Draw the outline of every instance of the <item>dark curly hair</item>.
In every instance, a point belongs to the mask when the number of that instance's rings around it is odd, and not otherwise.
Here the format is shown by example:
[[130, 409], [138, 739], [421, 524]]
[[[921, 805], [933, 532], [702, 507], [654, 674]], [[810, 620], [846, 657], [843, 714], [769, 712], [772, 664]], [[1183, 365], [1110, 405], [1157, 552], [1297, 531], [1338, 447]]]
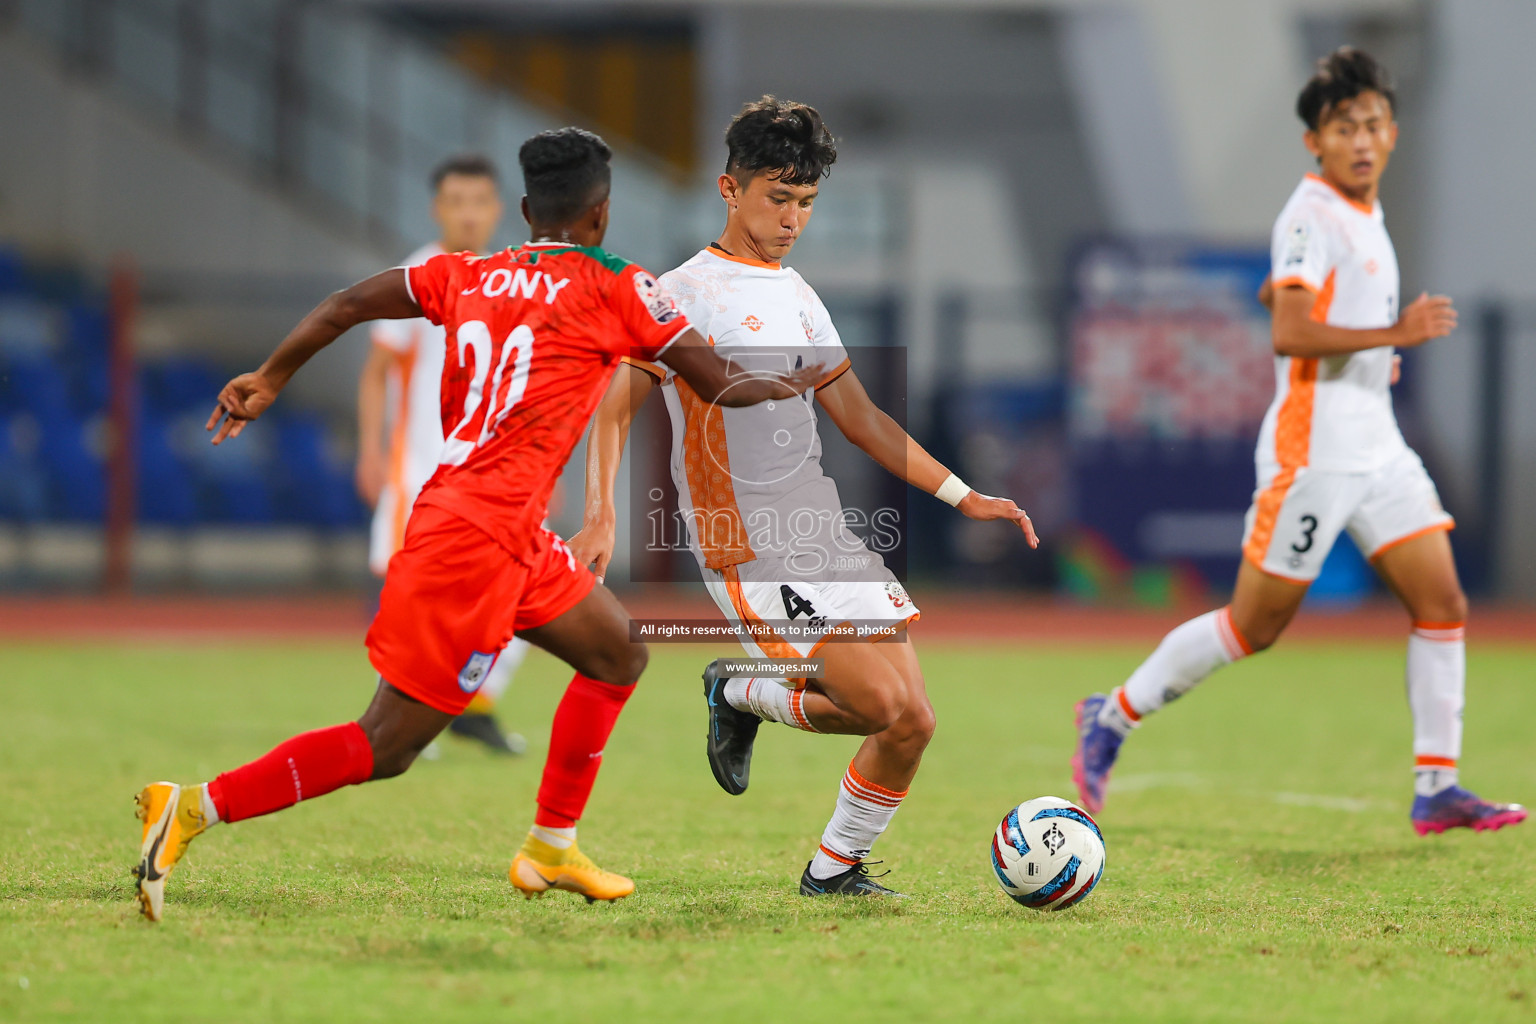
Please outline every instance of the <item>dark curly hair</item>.
[[725, 137], [729, 153], [725, 172], [741, 180], [767, 170], [777, 180], [789, 185], [811, 185], [828, 174], [837, 157], [835, 140], [816, 110], [805, 104], [781, 100], [766, 94], [758, 100], [745, 105], [729, 126]]
[[1389, 74], [1372, 56], [1351, 46], [1344, 46], [1317, 61], [1314, 72], [1299, 94], [1295, 111], [1311, 130], [1316, 131], [1326, 117], [1342, 103], [1353, 99], [1364, 92], [1373, 91], [1381, 95], [1395, 113], [1395, 93]]
[[596, 134], [574, 127], [539, 132], [524, 142], [519, 151], [519, 162], [522, 169], [530, 214], [540, 224], [561, 224], [570, 222], [583, 212], [607, 197], [611, 184], [611, 148]]

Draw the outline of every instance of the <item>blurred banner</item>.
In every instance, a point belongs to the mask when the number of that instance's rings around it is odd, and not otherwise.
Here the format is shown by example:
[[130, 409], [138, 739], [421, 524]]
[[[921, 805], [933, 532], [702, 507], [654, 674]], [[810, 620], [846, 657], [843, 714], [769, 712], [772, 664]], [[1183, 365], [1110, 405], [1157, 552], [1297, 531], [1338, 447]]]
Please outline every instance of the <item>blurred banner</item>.
[[[1190, 242], [1108, 240], [1084, 246], [1073, 265], [1067, 325], [1070, 364], [1067, 426], [1070, 474], [1081, 535], [1067, 561], [1064, 584], [1080, 596], [1096, 600], [1128, 587], [1140, 600], [1163, 601], [1230, 585], [1238, 565], [1244, 515], [1254, 488], [1253, 444], [1275, 387], [1269, 317], [1255, 296], [1269, 269], [1269, 254], [1261, 249], [1225, 248]], [[1370, 587], [1369, 573], [1351, 543], [1340, 543], [1314, 590], [1318, 598], [1356, 597]]]

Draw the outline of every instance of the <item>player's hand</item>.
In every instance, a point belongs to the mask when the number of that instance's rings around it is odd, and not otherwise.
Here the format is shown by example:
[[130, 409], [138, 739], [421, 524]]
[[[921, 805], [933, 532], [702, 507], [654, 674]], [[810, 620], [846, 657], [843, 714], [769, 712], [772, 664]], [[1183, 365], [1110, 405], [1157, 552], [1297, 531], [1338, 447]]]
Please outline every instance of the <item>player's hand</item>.
[[1396, 386], [1399, 382], [1401, 378], [1402, 366], [1402, 357], [1394, 354], [1390, 374], [1389, 386]]
[[1446, 336], [1457, 327], [1457, 314], [1449, 297], [1438, 295], [1433, 296], [1423, 292], [1403, 312], [1396, 326], [1401, 339], [1397, 344], [1401, 347], [1413, 347], [1430, 340]]
[[962, 498], [957, 507], [960, 512], [970, 518], [981, 521], [1004, 519], [1015, 521], [1022, 531], [1031, 549], [1039, 547], [1039, 539], [1026, 512], [1009, 499], [987, 496], [972, 489]]
[[798, 396], [814, 386], [823, 379], [827, 369], [820, 363], [804, 366], [782, 373], [774, 373], [763, 378], [778, 384], [787, 389], [787, 391], [772, 395], [775, 398], [788, 398]]
[[358, 494], [369, 508], [376, 507], [388, 475], [387, 458], [383, 452], [372, 446], [365, 446], [358, 459], [355, 471], [355, 483]]
[[279, 389], [260, 372], [243, 374], [231, 380], [220, 392], [217, 405], [211, 414], [205, 429], [217, 432], [212, 440], [213, 445], [220, 445], [226, 438], [237, 437], [247, 423], [259, 417], [275, 400]]
[[613, 552], [615, 541], [615, 515], [610, 510], [596, 517], [584, 517], [582, 528], [567, 541], [567, 547], [579, 565], [591, 567], [600, 582], [604, 580]]

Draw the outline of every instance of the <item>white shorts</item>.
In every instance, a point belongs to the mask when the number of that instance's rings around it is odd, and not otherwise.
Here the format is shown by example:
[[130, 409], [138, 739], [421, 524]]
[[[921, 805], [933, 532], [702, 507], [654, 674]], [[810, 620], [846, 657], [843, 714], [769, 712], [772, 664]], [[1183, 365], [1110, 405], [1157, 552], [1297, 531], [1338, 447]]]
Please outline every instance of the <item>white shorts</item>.
[[740, 628], [741, 643], [750, 656], [776, 658], [812, 657], [825, 643], [844, 640], [873, 642], [900, 632], [921, 614], [901, 584], [883, 565], [876, 574], [864, 567], [853, 578], [839, 578], [835, 570], [815, 581], [800, 579], [784, 568], [781, 559], [765, 558], [720, 570], [702, 569], [707, 590], [724, 615]]
[[369, 544], [369, 566], [374, 575], [381, 577], [385, 575], [390, 558], [402, 545], [405, 530], [413, 504], [419, 490], [407, 491], [393, 483], [386, 483], [382, 489], [371, 520]]
[[1315, 581], [1340, 531], [1347, 530], [1362, 553], [1372, 560], [1389, 548], [1423, 534], [1454, 528], [1454, 520], [1442, 507], [1434, 485], [1417, 454], [1407, 449], [1376, 471], [1364, 473], [1333, 473], [1306, 467], [1292, 470], [1271, 466], [1261, 468], [1254, 500], [1246, 515], [1243, 551], [1245, 559], [1267, 574], [1300, 583]]

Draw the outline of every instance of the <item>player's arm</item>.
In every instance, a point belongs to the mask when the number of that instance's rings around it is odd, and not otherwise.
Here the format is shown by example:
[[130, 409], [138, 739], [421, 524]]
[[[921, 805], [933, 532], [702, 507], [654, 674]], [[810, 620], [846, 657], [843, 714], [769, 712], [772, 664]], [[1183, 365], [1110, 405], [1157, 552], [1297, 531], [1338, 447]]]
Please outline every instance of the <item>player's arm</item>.
[[624, 363], [619, 367], [594, 415], [588, 437], [582, 527], [566, 544], [579, 564], [592, 567], [600, 580], [605, 576], [615, 544], [616, 516], [614, 489], [618, 469], [631, 425], [641, 406], [660, 382], [655, 375], [639, 367]]
[[743, 407], [774, 399], [792, 398], [813, 386], [825, 375], [825, 369], [818, 364], [782, 373], [755, 371], [749, 374], [731, 374], [730, 365], [695, 330], [686, 331], [656, 358], [673, 369], [704, 402], [725, 407]]
[[1283, 284], [1273, 289], [1272, 340], [1275, 353], [1284, 356], [1315, 358], [1342, 355], [1384, 346], [1413, 347], [1448, 334], [1456, 327], [1457, 315], [1449, 297], [1422, 294], [1404, 310], [1398, 321], [1389, 328], [1353, 329], [1329, 325], [1312, 318], [1315, 295], [1301, 284]]
[[423, 315], [407, 284], [405, 269], [393, 268], [332, 294], [305, 316], [256, 371], [238, 376], [224, 386], [205, 429], [217, 432], [212, 440], [215, 445], [240, 433], [246, 423], [259, 417], [271, 404], [296, 371], [313, 356], [350, 328], [368, 320], [409, 318]]
[[1018, 522], [1031, 548], [1038, 547], [1039, 541], [1028, 515], [1010, 499], [986, 496], [966, 486], [946, 467], [928, 453], [887, 414], [875, 405], [852, 370], [848, 370], [814, 392], [818, 401], [847, 439], [867, 453], [881, 466], [915, 487], [949, 502], [970, 518], [980, 520], [1006, 519]]
[[389, 368], [398, 360], [397, 354], [387, 346], [373, 342], [360, 375], [358, 394], [358, 439], [359, 447], [355, 478], [358, 493], [370, 508], [377, 504], [387, 473], [388, 455], [385, 439], [385, 401]]

